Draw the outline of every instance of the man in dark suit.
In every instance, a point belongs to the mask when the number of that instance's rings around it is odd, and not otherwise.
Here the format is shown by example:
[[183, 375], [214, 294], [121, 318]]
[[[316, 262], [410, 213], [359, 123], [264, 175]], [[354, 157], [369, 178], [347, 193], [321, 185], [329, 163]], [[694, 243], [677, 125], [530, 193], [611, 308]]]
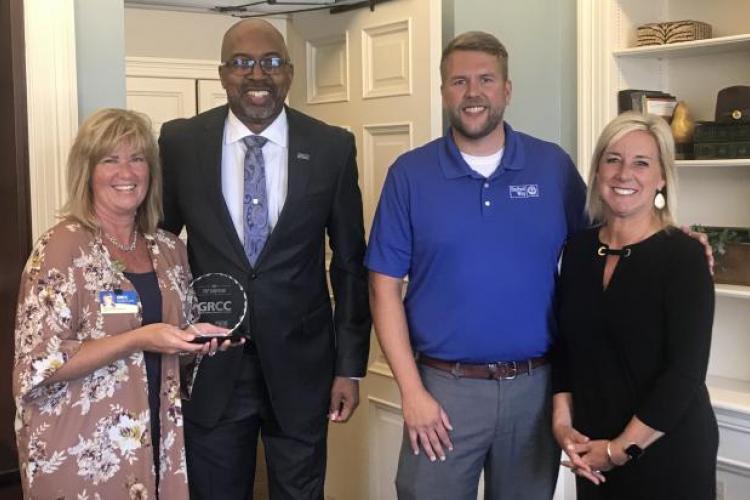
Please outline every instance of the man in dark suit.
[[[241, 348], [231, 349], [201, 361], [190, 399], [184, 405], [188, 473], [192, 499], [249, 499], [252, 491], [258, 433], [264, 440], [271, 498], [323, 499], [327, 421], [346, 422], [358, 404], [358, 378], [365, 374], [369, 343], [370, 319], [363, 257], [365, 249], [361, 195], [357, 182], [356, 151], [352, 134], [283, 106], [294, 73], [282, 35], [268, 22], [251, 18], [236, 24], [224, 35], [219, 73], [229, 104], [188, 119], [165, 123], [160, 138], [164, 177], [164, 227], [177, 234], [186, 226], [190, 261], [194, 276], [210, 272], [229, 273], [244, 285], [250, 305], [244, 327], [252, 339]], [[327, 232], [332, 250], [330, 276], [336, 307], [333, 313], [325, 273], [325, 236]]]

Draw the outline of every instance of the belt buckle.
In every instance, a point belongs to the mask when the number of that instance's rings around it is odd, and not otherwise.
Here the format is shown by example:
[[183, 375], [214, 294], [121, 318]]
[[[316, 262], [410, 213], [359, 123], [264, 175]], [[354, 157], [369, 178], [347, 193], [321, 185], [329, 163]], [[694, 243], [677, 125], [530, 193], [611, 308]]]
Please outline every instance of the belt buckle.
[[518, 366], [516, 360], [511, 362], [504, 362], [494, 363], [496, 371], [493, 372], [493, 377], [497, 379], [504, 380], [512, 380], [516, 378], [518, 374]]

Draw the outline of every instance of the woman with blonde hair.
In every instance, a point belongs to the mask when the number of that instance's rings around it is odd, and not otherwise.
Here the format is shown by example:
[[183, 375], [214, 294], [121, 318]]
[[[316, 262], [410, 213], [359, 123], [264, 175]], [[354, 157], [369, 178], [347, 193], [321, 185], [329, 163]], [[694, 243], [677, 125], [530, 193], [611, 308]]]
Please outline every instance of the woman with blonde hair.
[[[24, 496], [30, 498], [188, 498], [183, 442], [178, 365], [178, 353], [210, 354], [218, 348], [216, 340], [204, 345], [191, 343], [196, 334], [182, 329], [186, 324], [183, 304], [190, 277], [185, 247], [177, 238], [156, 228], [161, 212], [161, 178], [158, 153], [148, 120], [141, 113], [109, 108], [94, 113], [80, 128], [68, 158], [68, 198], [61, 221], [39, 238], [22, 274], [16, 321], [13, 387], [16, 406], [16, 431]], [[201, 323], [197, 332], [218, 334], [223, 330]]]
[[675, 192], [674, 145], [669, 126], [659, 117], [630, 112], [620, 115], [604, 128], [596, 146], [590, 170], [587, 209], [596, 226], [569, 239], [564, 253], [558, 291], [559, 340], [553, 365], [553, 433], [569, 459], [563, 462], [577, 474], [578, 499], [714, 499], [718, 430], [705, 383], [710, 346], [715, 292], [703, 248], [698, 241], [674, 228]]

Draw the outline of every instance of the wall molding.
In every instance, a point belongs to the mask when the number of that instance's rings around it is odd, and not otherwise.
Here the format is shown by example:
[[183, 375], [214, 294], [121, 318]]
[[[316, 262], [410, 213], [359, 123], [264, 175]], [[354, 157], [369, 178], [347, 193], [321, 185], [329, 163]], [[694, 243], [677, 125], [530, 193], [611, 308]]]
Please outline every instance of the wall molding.
[[724, 421], [718, 419], [718, 415], [717, 413], [718, 426], [721, 428], [738, 432], [746, 434], [750, 434], [750, 428], [746, 425]]
[[443, 44], [442, 35], [442, 6], [443, 2], [430, 2], [429, 6], [430, 10], [429, 17], [430, 15], [430, 60], [429, 65], [430, 81], [433, 82], [430, 86], [430, 139], [434, 139], [442, 136], [444, 132], [443, 125], [442, 102], [442, 96], [440, 86], [434, 82], [441, 82], [440, 65]]
[[126, 57], [126, 76], [152, 77], [165, 78], [182, 78], [219, 80], [218, 68], [220, 64], [220, 61], [192, 59], [158, 58], [156, 57]]
[[718, 425], [721, 428], [738, 432], [744, 434], [750, 434], [750, 415], [747, 413], [718, 407], [713, 405]]
[[394, 376], [391, 370], [389, 365], [383, 360], [377, 358], [368, 368], [368, 373], [370, 373], [382, 376], [389, 378], [394, 379]]
[[618, 46], [618, 31], [613, 28], [621, 22], [622, 12], [613, 6], [611, 2], [602, 2], [598, 0], [577, 0], [577, 82], [578, 114], [577, 165], [583, 179], [587, 179], [591, 153], [594, 149], [596, 140], [601, 130], [616, 113], [614, 97], [609, 93], [617, 77], [613, 65], [608, 64], [611, 52]]
[[368, 418], [367, 435], [369, 451], [368, 456], [369, 498], [384, 498], [392, 496], [393, 480], [396, 472], [398, 461], [398, 451], [401, 445], [403, 426], [403, 417], [401, 407], [389, 401], [368, 395]]
[[719, 456], [717, 459], [717, 469], [728, 473], [745, 477], [750, 478], [750, 464], [745, 462], [726, 458]]
[[402, 410], [401, 406], [397, 404], [387, 400], [375, 396], [367, 395], [368, 402], [373, 404], [379, 407], [388, 409], [389, 410], [397, 412], [400, 414]]
[[[362, 28], [362, 98], [366, 99], [404, 95], [411, 95], [413, 82], [413, 55], [412, 22], [411, 17], [404, 20]], [[404, 38], [405, 48], [402, 61], [402, 74], [390, 76], [390, 81], [378, 81], [377, 68], [374, 39], [401, 34]], [[391, 57], [386, 64], [391, 65], [396, 61]]]
[[67, 156], [78, 127], [78, 108], [74, 0], [59, 0], [52, 2], [41, 2], [34, 0], [25, 0], [24, 6], [29, 168], [32, 239], [36, 240], [44, 231], [56, 223], [56, 214], [67, 199], [65, 181]]
[[[379, 138], [396, 137], [404, 137], [406, 144], [401, 153], [411, 150], [413, 146], [413, 125], [411, 121], [371, 124], [363, 124], [362, 128], [363, 132], [362, 142], [363, 158], [363, 200], [365, 204], [365, 212], [367, 219], [373, 218], [378, 201], [381, 186], [376, 186], [376, 165], [378, 165], [377, 150]], [[396, 158], [388, 159], [386, 169]]]
[[[306, 41], [305, 45], [306, 51], [306, 87], [307, 91], [306, 98], [308, 104], [340, 102], [348, 102], [350, 98], [350, 73], [349, 34], [348, 30], [342, 33]], [[337, 85], [319, 86], [318, 81], [319, 74], [318, 57], [318, 51], [331, 51], [331, 49], [338, 49], [338, 53], [334, 55], [328, 54], [327, 60], [337, 56], [340, 64], [341, 80]]]

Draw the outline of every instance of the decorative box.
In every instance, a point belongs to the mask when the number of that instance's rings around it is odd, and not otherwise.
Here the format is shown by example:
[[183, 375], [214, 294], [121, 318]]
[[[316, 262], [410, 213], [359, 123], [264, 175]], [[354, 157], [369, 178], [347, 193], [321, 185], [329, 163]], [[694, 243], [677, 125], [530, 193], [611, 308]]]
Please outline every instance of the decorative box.
[[750, 86], [742, 85], [734, 85], [736, 86], [727, 87], [719, 91], [717, 95], [717, 100], [715, 118], [717, 122], [734, 124], [741, 123], [750, 124]]
[[637, 28], [637, 46], [643, 46], [667, 44], [711, 38], [711, 26], [706, 23], [689, 20], [682, 21], [645, 24]]

